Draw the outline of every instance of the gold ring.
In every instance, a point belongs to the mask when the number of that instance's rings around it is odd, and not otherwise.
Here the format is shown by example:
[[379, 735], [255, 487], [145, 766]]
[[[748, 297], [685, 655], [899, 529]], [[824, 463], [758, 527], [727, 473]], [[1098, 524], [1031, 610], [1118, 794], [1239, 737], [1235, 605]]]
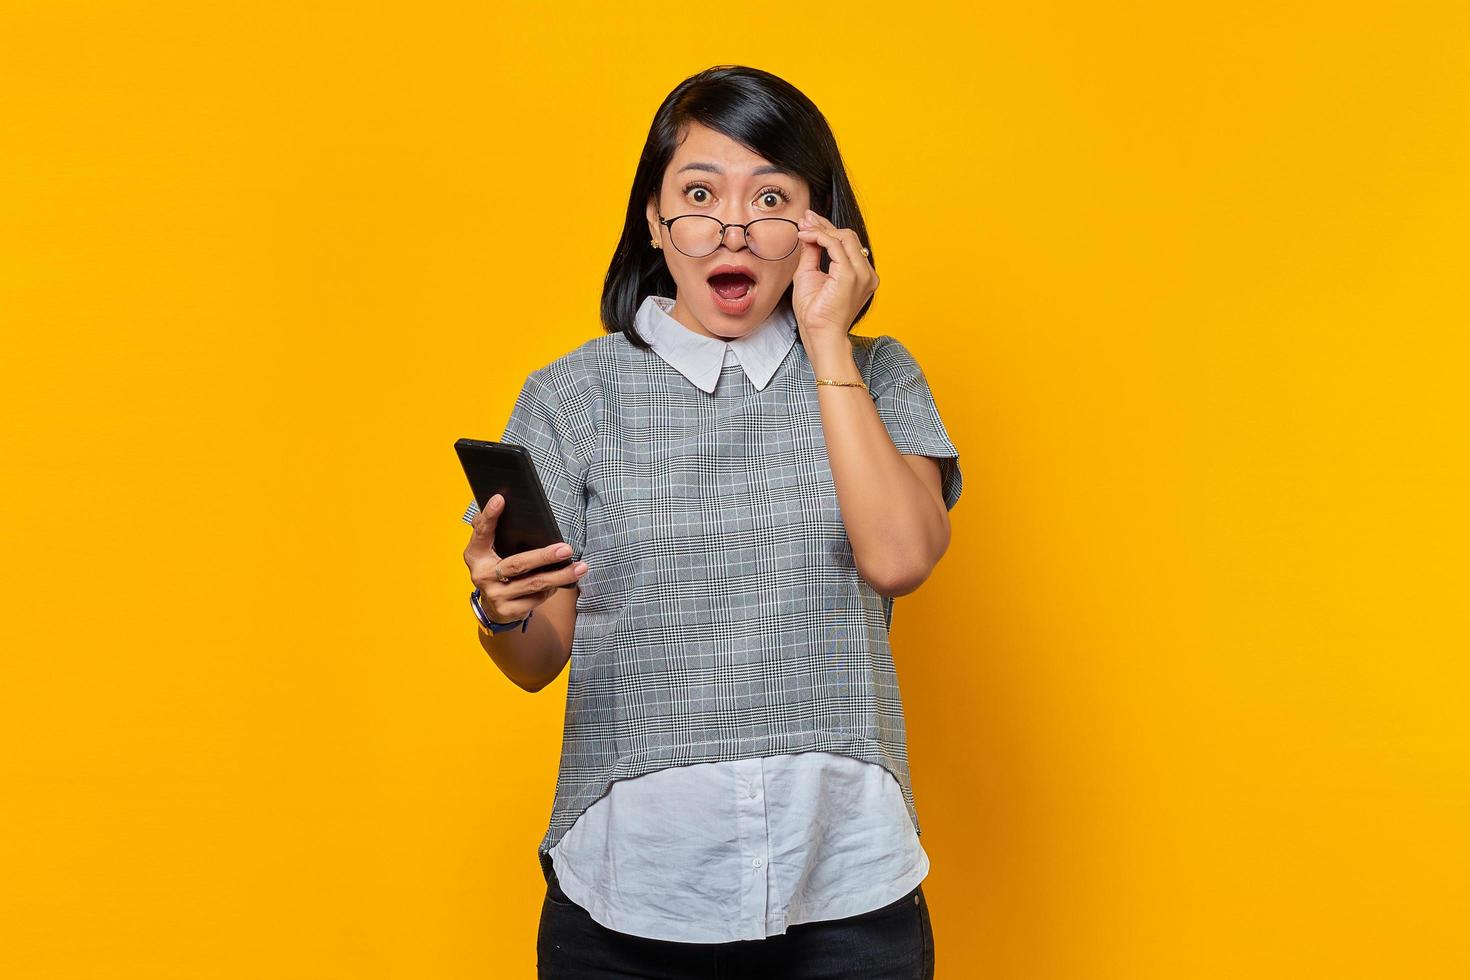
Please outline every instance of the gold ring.
[[869, 249], [865, 247], [861, 247], [861, 251], [864, 256], [869, 256]]
[[494, 573], [499, 581], [503, 584], [510, 582], [512, 580], [503, 575], [500, 570], [497, 564], [494, 569]]

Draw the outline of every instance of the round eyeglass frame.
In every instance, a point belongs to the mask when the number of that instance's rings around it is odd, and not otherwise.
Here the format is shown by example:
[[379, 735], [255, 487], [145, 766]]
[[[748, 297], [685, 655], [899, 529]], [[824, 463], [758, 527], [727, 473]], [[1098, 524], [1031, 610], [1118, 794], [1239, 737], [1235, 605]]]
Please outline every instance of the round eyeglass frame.
[[[761, 255], [749, 246], [749, 226], [765, 221], [782, 221], [793, 225], [799, 230], [801, 225], [792, 219], [775, 217], [757, 219], [747, 223], [729, 223], [721, 222], [712, 215], [689, 214], [679, 215], [672, 218], [664, 218], [657, 207], [658, 224], [669, 229], [669, 240], [680, 253], [693, 258], [702, 258], [714, 253], [723, 244], [726, 231], [732, 227], [740, 227], [746, 238], [746, 246], [755, 257], [768, 261], [781, 261], [793, 254], [802, 245], [799, 237], [793, 248], [784, 255], [772, 258]], [[714, 220], [721, 225], [720, 235], [712, 250], [701, 255], [693, 255], [685, 251], [674, 242], [672, 224], [685, 217], [697, 217], [707, 220]]]

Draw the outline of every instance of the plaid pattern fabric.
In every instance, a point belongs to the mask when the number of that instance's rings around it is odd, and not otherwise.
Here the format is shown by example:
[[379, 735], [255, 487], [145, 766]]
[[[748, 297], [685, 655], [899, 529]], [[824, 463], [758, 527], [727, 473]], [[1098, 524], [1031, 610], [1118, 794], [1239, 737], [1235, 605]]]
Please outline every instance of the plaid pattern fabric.
[[[529, 375], [514, 405], [501, 440], [525, 446], [533, 458], [565, 540], [590, 567], [580, 582], [560, 763], [549, 826], [537, 850], [549, 876], [549, 850], [614, 781], [678, 765], [820, 750], [881, 764], [895, 775], [917, 833], [919, 824], [910, 782], [902, 702], [888, 640], [893, 600], [878, 594], [859, 577], [837, 503], [811, 365], [798, 339], [765, 387], [757, 391], [739, 364], [727, 359], [712, 394], [701, 390], [662, 359], [616, 333], [599, 336]], [[854, 359], [898, 451], [938, 458], [946, 507], [953, 508], [963, 490], [957, 450], [947, 434], [922, 370], [906, 348], [891, 336], [852, 337]], [[478, 509], [472, 500], [461, 519], [471, 523]]]

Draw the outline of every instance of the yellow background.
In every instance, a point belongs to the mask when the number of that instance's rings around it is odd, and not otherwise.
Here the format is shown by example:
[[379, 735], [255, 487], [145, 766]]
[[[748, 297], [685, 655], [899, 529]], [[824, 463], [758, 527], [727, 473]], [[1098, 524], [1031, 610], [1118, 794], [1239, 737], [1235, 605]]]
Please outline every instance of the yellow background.
[[646, 129], [659, 100], [684, 76], [716, 63], [750, 63], [789, 78], [829, 115], [867, 215], [883, 285], [861, 333], [898, 335], [925, 365], [967, 477], [950, 551], [923, 590], [897, 602], [895, 636], [942, 978], [1464, 977], [1470, 970], [1470, 728], [1466, 657], [1466, 373], [1470, 16], [1464, 3], [1066, 3], [930, 6], [613, 5], [541, 12], [482, 4], [6, 2], [0, 21], [0, 316], [3, 320], [3, 673], [0, 677], [0, 976], [19, 978], [451, 978], [531, 976], [542, 883], [534, 853], [550, 813], [566, 679], [533, 697], [511, 685], [481, 652], [466, 602], [464, 480], [450, 447], [458, 436], [497, 438], [523, 376], [599, 332], [597, 301]]

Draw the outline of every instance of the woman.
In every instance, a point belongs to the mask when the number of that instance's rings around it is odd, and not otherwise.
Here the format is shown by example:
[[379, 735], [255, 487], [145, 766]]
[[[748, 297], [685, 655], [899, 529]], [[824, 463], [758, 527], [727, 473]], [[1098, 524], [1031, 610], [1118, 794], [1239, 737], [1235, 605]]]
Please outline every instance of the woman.
[[[715, 67], [683, 81], [659, 106], [635, 175], [623, 234], [605, 282], [601, 313], [607, 332], [529, 375], [502, 438], [529, 449], [566, 541], [511, 556], [493, 552], [494, 524], [510, 502], [498, 496], [463, 515], [475, 527], [466, 552], [484, 649], [516, 684], [535, 692], [571, 663], [562, 753], [550, 825], [537, 851], [548, 888], [537, 941], [541, 977], [659, 976], [932, 977], [934, 957], [929, 915], [920, 884], [928, 870], [910, 785], [902, 706], [888, 640], [893, 598], [917, 589], [949, 545], [949, 512], [962, 492], [958, 459], [919, 365], [892, 336], [852, 336], [878, 285], [863, 221], [827, 121], [805, 96], [775, 75], [744, 67]], [[571, 555], [575, 562], [557, 571], [538, 570]]]

